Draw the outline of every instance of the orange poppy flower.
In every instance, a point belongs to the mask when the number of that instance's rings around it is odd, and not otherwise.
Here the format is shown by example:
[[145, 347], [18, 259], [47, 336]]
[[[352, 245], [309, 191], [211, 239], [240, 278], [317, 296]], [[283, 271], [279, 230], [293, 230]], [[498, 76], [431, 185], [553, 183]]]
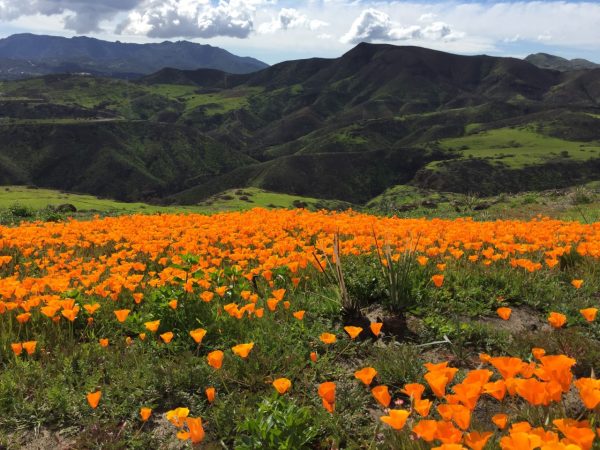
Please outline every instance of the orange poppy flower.
[[189, 432], [189, 438], [193, 444], [197, 444], [203, 441], [205, 436], [205, 432], [203, 428], [201, 418], [192, 418], [188, 417], [186, 420], [186, 424], [188, 428]]
[[88, 313], [88, 314], [92, 315], [100, 308], [100, 304], [99, 303], [96, 303], [92, 304], [87, 304], [83, 306], [84, 308]]
[[269, 310], [273, 312], [275, 311], [279, 302], [280, 301], [274, 298], [269, 298], [267, 301], [267, 305]]
[[216, 350], [211, 352], [207, 355], [207, 360], [209, 365], [215, 369], [219, 369], [222, 367], [223, 357], [224, 359], [224, 354], [221, 350]]
[[16, 320], [21, 324], [27, 323], [30, 319], [31, 317], [31, 313], [25, 312], [27, 313], [22, 313], [16, 316]]
[[215, 398], [216, 393], [216, 389], [213, 387], [207, 387], [205, 391], [206, 396], [209, 403], [213, 403]]
[[579, 279], [574, 279], [571, 281], [571, 285], [577, 289], [580, 289], [584, 282], [583, 280]]
[[72, 322], [75, 321], [75, 320], [77, 316], [78, 310], [74, 309], [66, 309], [61, 311], [61, 314], [70, 321]]
[[253, 348], [254, 347], [254, 343], [253, 342], [249, 343], [239, 344], [233, 347], [232, 348], [233, 353], [241, 357], [242, 358], [247, 358], [250, 352]]
[[542, 444], [542, 440], [540, 436], [533, 434], [525, 432], [515, 432], [517, 433], [512, 433], [508, 436], [502, 437], [500, 440], [500, 445], [502, 449], [507, 450], [531, 450], [539, 448]]
[[551, 326], [556, 329], [558, 329], [562, 327], [566, 324], [567, 320], [567, 317], [563, 314], [555, 312], [551, 312], [549, 316], [548, 317], [548, 321]]
[[258, 308], [257, 310], [256, 308], [255, 314], [257, 318], [262, 318], [264, 314], [264, 308]]
[[152, 409], [147, 407], [142, 407], [140, 410], [140, 415], [142, 422], [144, 422], [148, 421], [152, 413]]
[[370, 324], [370, 328], [372, 332], [375, 336], [378, 336], [380, 334], [383, 323], [375, 322], [371, 322]]
[[323, 343], [327, 344], [331, 344], [335, 343], [337, 339], [335, 335], [330, 333], [322, 333], [319, 338]]
[[402, 390], [403, 393], [416, 400], [421, 399], [423, 392], [424, 394], [425, 386], [419, 383], [408, 383], [410, 384], [406, 384]]
[[167, 344], [171, 342], [174, 336], [174, 333], [170, 332], [166, 332], [162, 334], [160, 334], [160, 338]]
[[146, 338], [146, 333], [139, 333], [138, 336], [140, 340], [144, 341]]
[[207, 303], [212, 301], [214, 297], [214, 293], [209, 291], [205, 291], [200, 294], [200, 299], [201, 297], [202, 301]]
[[215, 291], [220, 297], [224, 297], [224, 296], [227, 292], [228, 291], [228, 287], [226, 286], [220, 286], [215, 289]]
[[433, 403], [431, 400], [427, 399], [419, 399], [415, 398], [414, 403], [414, 409], [420, 416], [425, 417], [429, 415], [431, 407], [432, 407]]
[[407, 419], [411, 412], [405, 410], [391, 409], [390, 408], [388, 416], [381, 416], [380, 419], [383, 422], [389, 425], [396, 430], [401, 430], [405, 426]]
[[353, 341], [363, 330], [361, 327], [347, 326], [345, 326], [344, 329], [348, 334]]
[[23, 349], [28, 353], [26, 354], [31, 355], [35, 352], [37, 344], [37, 341], [28, 341], [22, 343]]
[[580, 312], [581, 314], [587, 322], [591, 322], [595, 321], [598, 312], [598, 308], [592, 308], [581, 309]]
[[595, 437], [595, 433], [590, 429], [588, 421], [579, 421], [572, 419], [557, 419], [552, 422], [565, 436], [569, 442], [579, 446], [584, 450], [589, 450], [592, 448]]
[[303, 320], [305, 313], [305, 311], [301, 310], [302, 311], [297, 311], [293, 313], [293, 317], [300, 321]]
[[446, 387], [450, 380], [448, 379], [447, 375], [443, 372], [433, 371], [435, 372], [429, 372], [424, 375], [424, 377], [436, 397], [441, 398], [445, 396]]
[[317, 353], [313, 351], [313, 352], [310, 353], [310, 358], [313, 363], [316, 363], [318, 358]]
[[207, 332], [206, 330], [202, 328], [198, 328], [189, 332], [190, 335], [197, 344], [201, 344], [202, 341]]
[[123, 322], [125, 321], [128, 316], [130, 312], [130, 310], [128, 309], [124, 309], [122, 310], [115, 310], [114, 313], [118, 321], [122, 323]]
[[533, 348], [532, 350], [532, 354], [535, 359], [541, 359], [546, 353], [545, 349], [541, 348]]
[[136, 304], [140, 304], [142, 301], [144, 297], [144, 294], [142, 293], [134, 293], [133, 296], [134, 301]]
[[427, 442], [432, 442], [436, 438], [438, 426], [438, 422], [434, 420], [421, 420], [414, 426], [412, 430], [417, 436]]
[[356, 379], [358, 379], [363, 383], [368, 386], [371, 384], [374, 378], [377, 374], [377, 372], [374, 368], [370, 367], [366, 367], [354, 373]]
[[98, 391], [93, 392], [87, 394], [87, 399], [88, 403], [92, 409], [96, 409], [98, 405], [102, 395], [102, 392], [98, 390]]
[[275, 380], [274, 380], [272, 384], [279, 394], [284, 394], [290, 389], [292, 384], [290, 380], [286, 378], [279, 378]]
[[160, 325], [160, 320], [154, 320], [156, 321], [145, 322], [144, 325], [146, 329], [152, 332], [156, 332], [158, 329]]
[[21, 343], [12, 343], [11, 346], [11, 348], [15, 356], [19, 356], [23, 351], [23, 347]]
[[389, 393], [388, 387], [384, 385], [380, 385], [375, 387], [371, 390], [373, 396], [382, 406], [387, 408], [391, 401], [391, 397]]
[[506, 385], [503, 379], [498, 381], [485, 383], [483, 386], [483, 393], [487, 394], [499, 401], [502, 401], [505, 396], [506, 392]]
[[185, 424], [185, 420], [188, 416], [190, 412], [188, 408], [180, 407], [172, 410], [167, 411], [165, 415], [166, 419], [171, 423], [178, 428], [182, 428]]
[[586, 408], [592, 410], [596, 408], [600, 403], [600, 380], [589, 378], [579, 378], [574, 384], [577, 388], [579, 392], [581, 398]]
[[508, 379], [513, 378], [521, 372], [523, 366], [523, 362], [520, 358], [512, 357], [494, 357], [489, 360], [490, 364], [494, 366], [505, 380]]
[[506, 426], [508, 422], [508, 415], [501, 413], [493, 415], [491, 421], [501, 430], [503, 430]]
[[106, 348], [104, 347], [108, 347], [109, 343], [109, 339], [107, 338], [100, 338], [99, 341], [100, 346]]
[[271, 293], [274, 298], [278, 301], [284, 300], [283, 299], [286, 292], [286, 289], [277, 289], [279, 290], [275, 290]]
[[497, 312], [498, 316], [503, 320], [509, 320], [510, 317], [512, 313], [512, 309], [507, 307], [500, 307], [502, 308], [498, 308], [496, 312]]
[[438, 275], [433, 275], [431, 278], [432, 281], [437, 288], [440, 288], [443, 284], [445, 276], [441, 274], [436, 274]]
[[174, 299], [169, 302], [168, 303], [169, 307], [174, 310], [177, 309], [178, 303], [179, 302], [175, 299]]
[[474, 431], [465, 435], [465, 444], [472, 450], [483, 450], [489, 440], [493, 434], [492, 432], [480, 432]]
[[324, 399], [322, 399], [322, 404], [325, 409], [330, 413], [333, 414], [335, 410], [335, 403], [330, 403], [328, 402]]
[[336, 384], [333, 382], [324, 382], [319, 385], [318, 390], [318, 395], [324, 400], [330, 404], [336, 403], [335, 402]]
[[457, 444], [461, 442], [463, 433], [452, 424], [452, 422], [446, 422], [442, 421], [437, 423], [437, 428], [436, 432], [435, 437], [439, 440], [444, 444]]

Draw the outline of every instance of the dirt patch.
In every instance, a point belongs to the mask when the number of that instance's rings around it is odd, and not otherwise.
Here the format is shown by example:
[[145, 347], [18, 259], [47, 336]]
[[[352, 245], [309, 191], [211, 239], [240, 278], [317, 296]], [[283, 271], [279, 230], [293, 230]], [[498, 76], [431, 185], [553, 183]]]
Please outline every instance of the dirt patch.
[[76, 440], [60, 432], [53, 432], [47, 429], [41, 429], [35, 432], [29, 432], [24, 435], [15, 434], [8, 436], [7, 440], [3, 443], [5, 447], [0, 446], [0, 448], [30, 450], [69, 450], [76, 449]]
[[477, 323], [484, 324], [500, 330], [506, 331], [512, 334], [537, 331], [551, 331], [551, 328], [544, 319], [544, 315], [540, 312], [527, 307], [513, 307], [510, 319], [505, 321], [498, 317], [485, 317], [474, 321]]

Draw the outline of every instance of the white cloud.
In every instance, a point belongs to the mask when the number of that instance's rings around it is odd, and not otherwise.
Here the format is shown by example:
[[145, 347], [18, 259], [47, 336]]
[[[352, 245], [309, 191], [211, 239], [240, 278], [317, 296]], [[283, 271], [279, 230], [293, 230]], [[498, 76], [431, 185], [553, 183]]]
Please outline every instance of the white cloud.
[[290, 8], [282, 8], [279, 13], [278, 16], [271, 21], [261, 24], [258, 28], [258, 32], [261, 34], [266, 34], [273, 33], [280, 30], [286, 30], [296, 28], [305, 28], [314, 31], [329, 25], [327, 22], [321, 20], [315, 19], [310, 20], [308, 17], [296, 9]]
[[[438, 41], [452, 41], [464, 36], [464, 33], [454, 32], [448, 24], [438, 21], [425, 25], [414, 25], [403, 27], [391, 20], [390, 16], [386, 13], [377, 9], [369, 8], [361, 12], [361, 13], [352, 24], [349, 31], [341, 37], [341, 42], [351, 44], [355, 44], [360, 42], [383, 41], [396, 41], [415, 40]], [[430, 15], [421, 15], [420, 22], [435, 16]]]
[[121, 12], [130, 10], [138, 5], [143, 0], [108, 0], [96, 1], [74, 0], [0, 0], [0, 21], [11, 21], [21, 17], [35, 15], [49, 16], [62, 15], [64, 28], [83, 33], [96, 32], [100, 30], [99, 22], [112, 19]]
[[166, 38], [180, 37], [193, 38], [210, 38], [218, 36], [226, 36], [238, 38], [247, 38], [254, 29], [254, 15], [255, 7], [264, 2], [260, 0], [219, 0], [218, 4], [214, 5], [208, 0], [146, 0], [136, 9], [129, 13], [128, 18], [117, 27], [117, 33], [145, 35], [149, 37]]

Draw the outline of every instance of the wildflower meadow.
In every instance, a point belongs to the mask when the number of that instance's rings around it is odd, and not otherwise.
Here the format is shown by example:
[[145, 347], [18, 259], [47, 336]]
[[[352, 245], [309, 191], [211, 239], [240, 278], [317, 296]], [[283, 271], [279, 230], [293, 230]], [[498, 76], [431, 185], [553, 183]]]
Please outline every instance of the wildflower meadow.
[[364, 214], [256, 209], [209, 215], [138, 215], [57, 222], [24, 222], [15, 227], [0, 227], [0, 443], [6, 448], [115, 448], [360, 449], [600, 449], [600, 327], [596, 319], [600, 295], [600, 225], [539, 218], [529, 221], [494, 221], [383, 218]]

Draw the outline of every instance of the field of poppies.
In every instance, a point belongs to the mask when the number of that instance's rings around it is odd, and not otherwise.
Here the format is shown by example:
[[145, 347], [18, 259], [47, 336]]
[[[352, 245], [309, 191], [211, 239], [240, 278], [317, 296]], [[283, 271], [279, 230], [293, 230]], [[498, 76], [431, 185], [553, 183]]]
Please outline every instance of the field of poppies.
[[600, 449], [600, 329], [596, 317], [600, 296], [600, 225], [550, 220], [477, 222], [469, 219], [442, 220], [384, 218], [351, 212], [340, 213], [257, 209], [246, 212], [205, 215], [136, 215], [79, 221], [29, 222], [0, 229], [0, 448], [140, 448], [337, 449], [341, 448], [456, 449]]

